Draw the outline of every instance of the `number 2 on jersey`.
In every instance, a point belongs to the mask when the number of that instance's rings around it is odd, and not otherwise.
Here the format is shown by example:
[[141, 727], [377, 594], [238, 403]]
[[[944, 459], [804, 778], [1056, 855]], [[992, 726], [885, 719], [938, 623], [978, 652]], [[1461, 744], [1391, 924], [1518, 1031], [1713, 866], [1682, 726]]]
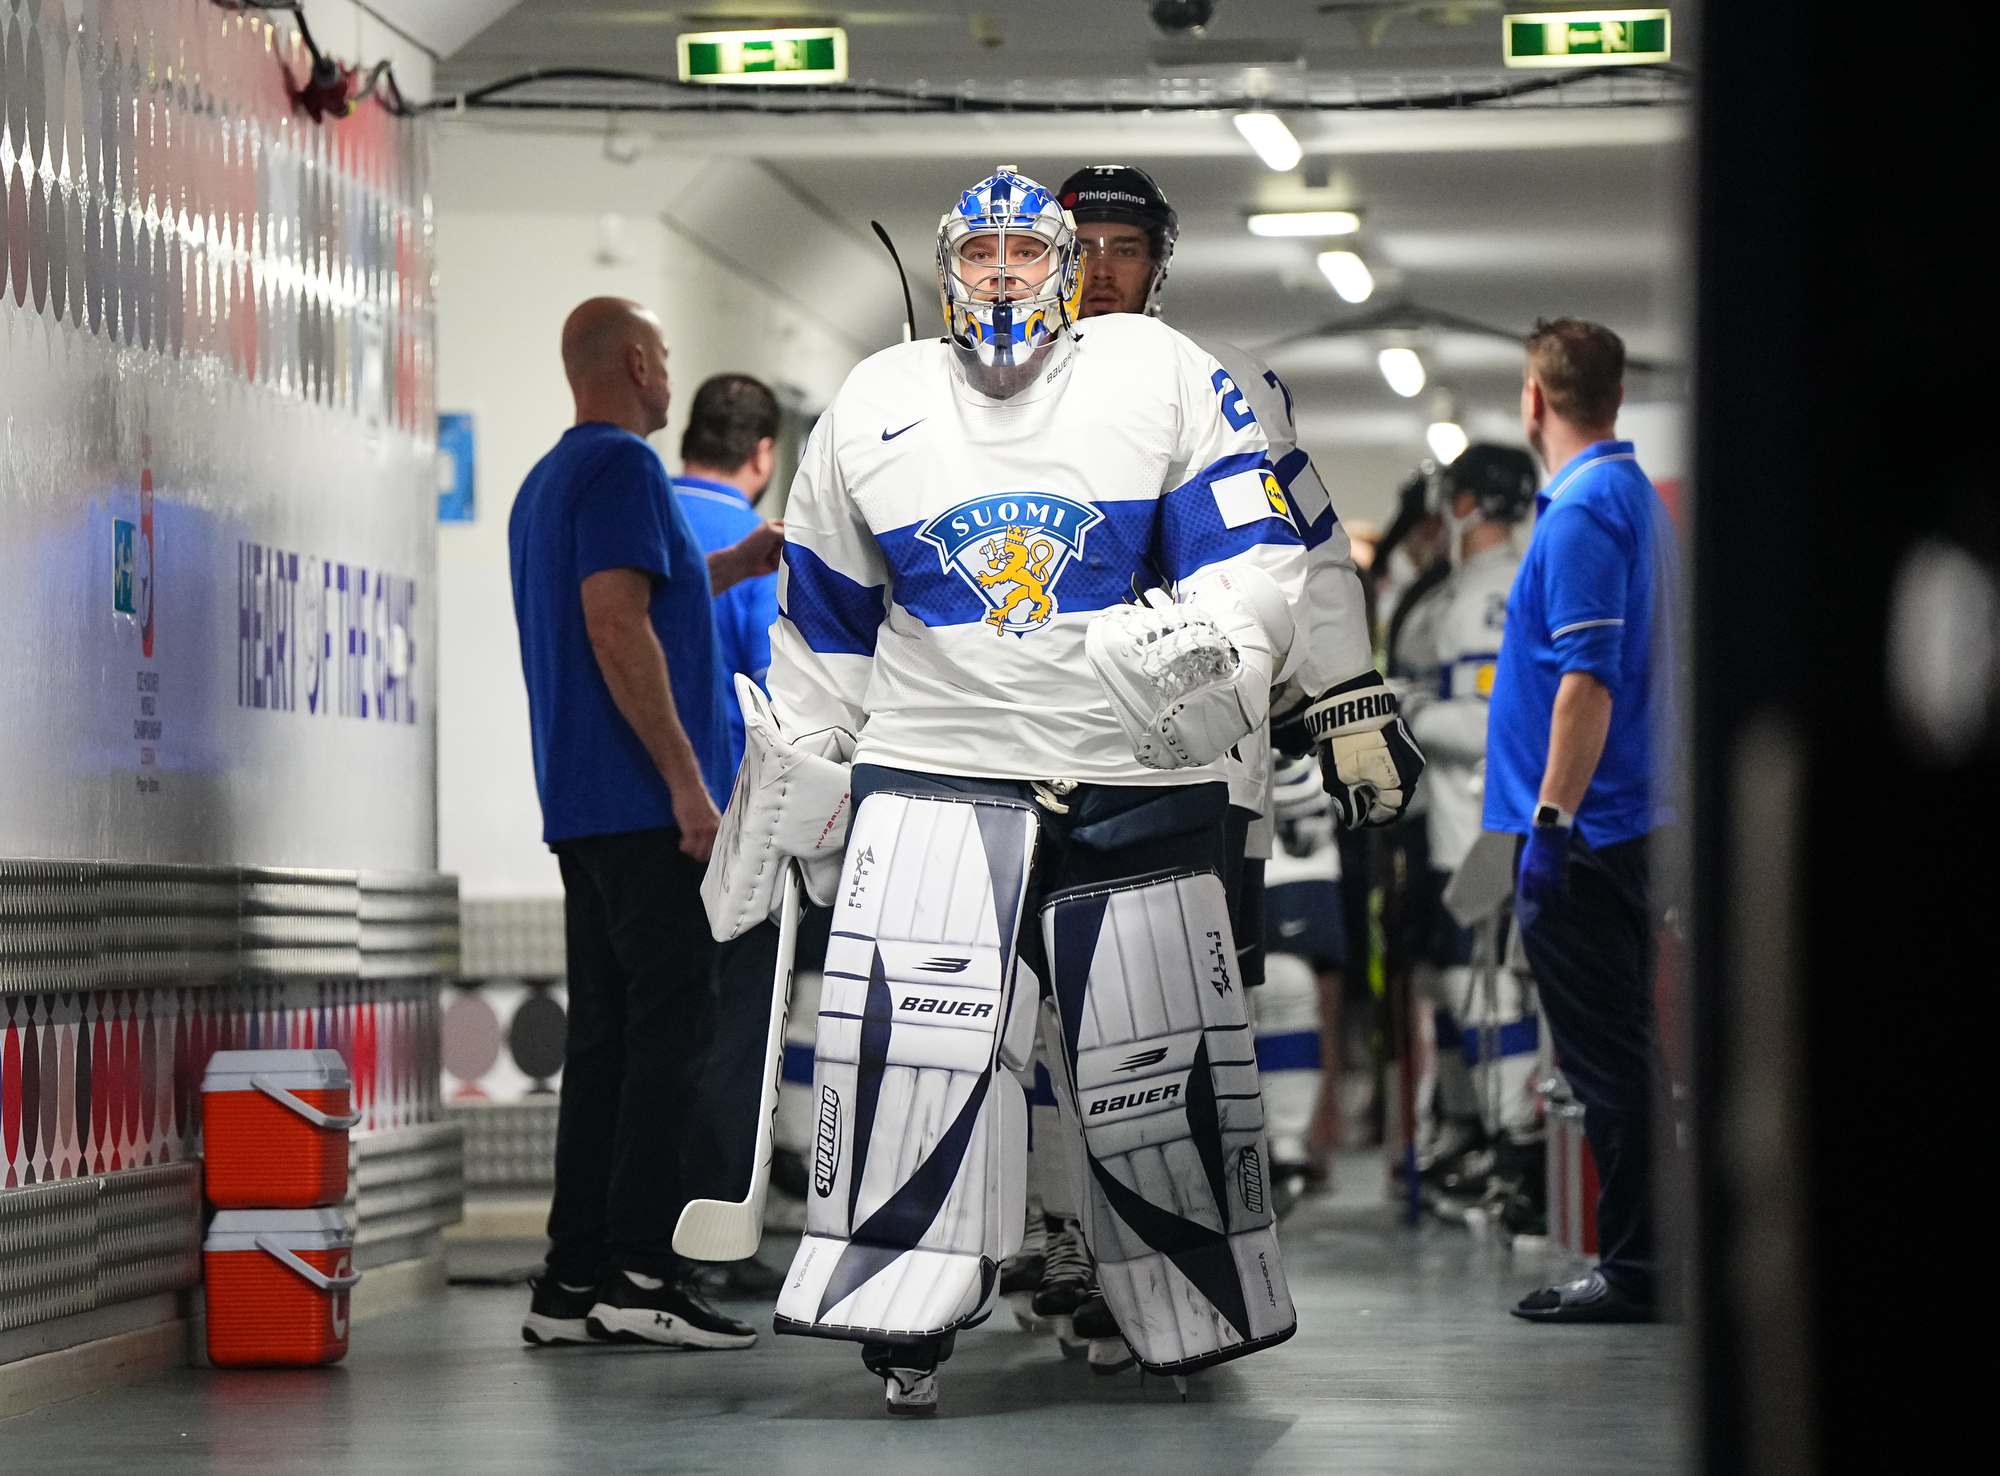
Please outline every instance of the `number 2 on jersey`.
[[1218, 368], [1212, 378], [1211, 383], [1221, 397], [1221, 411], [1232, 429], [1241, 430], [1255, 422], [1255, 416], [1244, 400], [1240, 390], [1226, 370]]

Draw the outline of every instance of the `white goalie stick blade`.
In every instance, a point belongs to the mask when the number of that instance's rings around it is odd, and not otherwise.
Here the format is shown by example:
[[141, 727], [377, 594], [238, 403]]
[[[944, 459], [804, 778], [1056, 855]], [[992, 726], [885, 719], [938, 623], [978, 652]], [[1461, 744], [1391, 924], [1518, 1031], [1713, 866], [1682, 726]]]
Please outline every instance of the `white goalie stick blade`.
[[1083, 1228], [1107, 1302], [1138, 1361], [1150, 1373], [1179, 1376], [1281, 1343], [1296, 1331], [1296, 1316], [1282, 1269], [1265, 1175], [1269, 1157], [1258, 1077], [1223, 889], [1213, 872], [1167, 873], [1058, 891], [1045, 902], [1042, 915], [1050, 971], [1061, 1020], [1060, 1052], [1084, 1145]]
[[672, 1237], [674, 1252], [698, 1261], [733, 1262], [753, 1255], [760, 1245], [773, 1148], [773, 1130], [783, 1059], [787, 1013], [793, 982], [793, 966], [803, 905], [798, 866], [787, 861], [781, 892], [778, 942], [767, 1031], [766, 1068], [756, 1116], [757, 1137], [747, 1197], [740, 1201], [697, 1199], [685, 1204]]

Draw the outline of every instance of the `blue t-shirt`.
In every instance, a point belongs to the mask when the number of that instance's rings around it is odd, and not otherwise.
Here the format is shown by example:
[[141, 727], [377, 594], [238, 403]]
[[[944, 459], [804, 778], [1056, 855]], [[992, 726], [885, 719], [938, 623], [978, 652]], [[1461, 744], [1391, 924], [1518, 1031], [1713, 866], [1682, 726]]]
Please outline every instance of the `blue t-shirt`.
[[[778, 618], [777, 577], [775, 573], [743, 580], [715, 598], [715, 623], [726, 677], [739, 672], [763, 687], [770, 662], [770, 628]], [[712, 554], [740, 541], [764, 522], [739, 489], [724, 483], [684, 475], [673, 480], [676, 497], [699, 543]], [[731, 772], [740, 765], [745, 740], [741, 710], [732, 690], [725, 708], [731, 739]]]
[[546, 842], [675, 825], [669, 790], [641, 741], [616, 706], [588, 638], [581, 597], [581, 583], [588, 575], [616, 568], [635, 568], [653, 577], [649, 617], [665, 654], [674, 702], [715, 804], [725, 804], [734, 779], [725, 713], [734, 707], [716, 640], [706, 556], [677, 503], [665, 468], [648, 442], [616, 426], [595, 422], [573, 426], [530, 473], [514, 503], [508, 527], [512, 584], [530, 712], [532, 747]]
[[1562, 675], [1587, 671], [1609, 689], [1614, 703], [1605, 748], [1577, 814], [1577, 833], [1594, 848], [1634, 839], [1670, 821], [1670, 787], [1659, 763], [1670, 739], [1674, 705], [1674, 597], [1678, 582], [1678, 543], [1664, 504], [1636, 462], [1631, 442], [1594, 443], [1560, 469], [1537, 499], [1538, 521], [1512, 586], [1488, 719], [1483, 826], [1491, 831], [1528, 832], [1547, 764], [1553, 706]]

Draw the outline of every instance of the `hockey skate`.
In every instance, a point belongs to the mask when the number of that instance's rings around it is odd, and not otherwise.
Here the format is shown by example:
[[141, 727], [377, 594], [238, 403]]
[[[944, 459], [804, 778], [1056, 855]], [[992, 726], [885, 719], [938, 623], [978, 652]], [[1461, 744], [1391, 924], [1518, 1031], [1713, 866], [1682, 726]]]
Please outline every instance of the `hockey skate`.
[[902, 1418], [924, 1418], [936, 1415], [938, 1402], [938, 1365], [951, 1355], [953, 1339], [947, 1338], [941, 1342], [893, 1345], [868, 1343], [863, 1345], [864, 1366], [884, 1379], [885, 1413]]
[[1101, 1293], [1092, 1296], [1079, 1305], [1072, 1318], [1072, 1330], [1075, 1336], [1087, 1342], [1087, 1362], [1092, 1374], [1113, 1375], [1135, 1366], [1136, 1358], [1123, 1336], [1106, 1300]]
[[1003, 1263], [999, 1284], [1000, 1295], [1007, 1301], [1021, 1330], [1032, 1333], [1046, 1331], [1046, 1323], [1036, 1314], [1033, 1304], [1043, 1281], [1048, 1233], [1045, 1217], [1037, 1210], [1030, 1214], [1021, 1249]]
[[1087, 1340], [1077, 1336], [1072, 1327], [1073, 1314], [1096, 1290], [1089, 1257], [1077, 1221], [1063, 1218], [1047, 1230], [1044, 1270], [1040, 1285], [1031, 1302], [1032, 1313], [1053, 1329], [1064, 1358], [1077, 1359], [1087, 1357]]

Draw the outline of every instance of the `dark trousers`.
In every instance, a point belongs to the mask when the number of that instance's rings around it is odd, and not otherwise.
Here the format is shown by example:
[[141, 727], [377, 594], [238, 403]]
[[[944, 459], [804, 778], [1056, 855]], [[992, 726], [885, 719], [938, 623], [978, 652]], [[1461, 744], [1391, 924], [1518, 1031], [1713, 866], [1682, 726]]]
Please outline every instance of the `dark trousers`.
[[1653, 996], [1655, 936], [1649, 896], [1648, 837], [1594, 849], [1572, 837], [1568, 896], [1539, 909], [1516, 902], [1516, 918], [1561, 1071], [1585, 1109], [1585, 1132], [1601, 1179], [1598, 1209], [1599, 1264], [1604, 1276], [1638, 1298], [1651, 1299], [1655, 1289], [1656, 1259], [1653, 1234], [1652, 1124], [1659, 1060]]
[[675, 831], [657, 829], [566, 841], [556, 845], [565, 891], [568, 1011], [553, 1202], [548, 1224], [550, 1273], [566, 1285], [595, 1284], [614, 1268], [671, 1278], [681, 1269], [670, 1242], [700, 1165], [696, 1155], [705, 1132], [693, 1112], [711, 1036], [713, 946], [699, 892], [704, 866], [680, 852]]

